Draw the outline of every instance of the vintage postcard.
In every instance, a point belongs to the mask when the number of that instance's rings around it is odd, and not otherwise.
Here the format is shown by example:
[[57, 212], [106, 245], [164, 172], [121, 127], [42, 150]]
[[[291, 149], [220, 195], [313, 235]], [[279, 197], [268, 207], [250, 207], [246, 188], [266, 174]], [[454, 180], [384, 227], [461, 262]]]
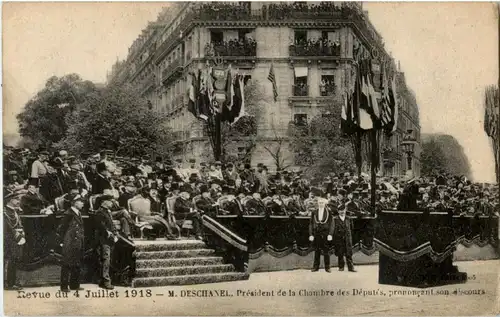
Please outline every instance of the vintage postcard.
[[499, 6], [494, 3], [390, 2], [205, 2], [4, 2], [2, 6], [3, 222], [4, 314], [51, 316], [108, 315], [118, 316], [301, 315], [453, 316], [496, 315], [500, 314], [499, 182], [500, 178], [499, 57]]

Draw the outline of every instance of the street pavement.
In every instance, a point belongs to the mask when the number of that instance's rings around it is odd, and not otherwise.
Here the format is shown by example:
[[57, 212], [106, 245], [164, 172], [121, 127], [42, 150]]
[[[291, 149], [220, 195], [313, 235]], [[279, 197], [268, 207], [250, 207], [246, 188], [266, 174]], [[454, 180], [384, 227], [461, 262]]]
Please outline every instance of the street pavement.
[[[117, 288], [113, 298], [85, 298], [88, 289], [94, 292], [101, 290], [95, 285], [83, 285], [86, 291], [80, 291], [78, 299], [72, 292], [68, 298], [55, 298], [59, 287], [43, 287], [24, 289], [25, 293], [10, 291], [4, 291], [4, 313], [9, 316], [22, 315], [64, 315], [68, 316], [87, 315], [164, 315], [180, 316], [187, 315], [245, 315], [249, 316], [264, 315], [342, 315], [346, 316], [359, 315], [393, 316], [422, 315], [468, 316], [473, 315], [500, 315], [500, 260], [458, 262], [459, 270], [469, 273], [468, 283], [421, 289], [378, 284], [378, 265], [357, 266], [358, 273], [340, 272], [335, 269], [329, 274], [323, 271], [313, 273], [306, 270], [287, 271], [264, 273], [252, 273], [249, 280], [224, 283], [184, 286], [161, 287], [148, 289]], [[40, 293], [49, 293], [51, 298], [39, 298]], [[220, 293], [213, 297], [201, 297], [213, 295], [216, 290]], [[38, 298], [32, 298], [36, 292]]]

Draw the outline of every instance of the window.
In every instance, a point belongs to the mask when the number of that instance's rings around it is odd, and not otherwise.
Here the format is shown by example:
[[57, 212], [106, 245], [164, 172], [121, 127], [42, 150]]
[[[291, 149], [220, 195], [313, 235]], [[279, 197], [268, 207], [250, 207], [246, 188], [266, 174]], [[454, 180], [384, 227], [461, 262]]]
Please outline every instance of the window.
[[308, 92], [307, 77], [295, 77], [294, 84], [294, 96], [308, 96]]
[[216, 43], [218, 43], [223, 42], [224, 38], [223, 33], [222, 31], [211, 31], [211, 42]]
[[307, 43], [307, 30], [295, 30], [294, 33], [294, 40], [296, 45], [298, 44], [300, 44], [298, 45]]
[[307, 114], [294, 114], [294, 125], [297, 127], [306, 127], [307, 125]]
[[334, 75], [323, 75], [321, 76], [320, 87], [320, 95], [323, 96], [334, 96], [335, 94], [335, 79]]

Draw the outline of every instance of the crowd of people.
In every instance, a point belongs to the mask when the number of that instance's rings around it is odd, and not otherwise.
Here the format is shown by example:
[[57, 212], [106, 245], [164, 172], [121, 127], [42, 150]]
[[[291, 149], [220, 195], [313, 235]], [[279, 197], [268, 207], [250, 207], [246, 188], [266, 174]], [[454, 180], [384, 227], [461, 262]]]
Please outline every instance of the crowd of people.
[[205, 46], [205, 54], [208, 56], [256, 56], [256, 52], [257, 44], [255, 40], [251, 38], [245, 38], [243, 39], [234, 39], [226, 41], [213, 42], [209, 43]]
[[[37, 151], [33, 156], [29, 150], [6, 148], [4, 152], [4, 195], [6, 204], [4, 215], [10, 231], [10, 241], [16, 243], [22, 242], [22, 215], [52, 214], [64, 216], [58, 233], [62, 242], [65, 238], [70, 227], [74, 235], [77, 231], [81, 214], [94, 213], [97, 225], [96, 233], [101, 242], [102, 254], [107, 255], [103, 263], [102, 288], [112, 288], [109, 277], [110, 245], [120, 235], [130, 240], [135, 236], [143, 236], [149, 239], [164, 237], [168, 239], [179, 239], [184, 229], [188, 229], [198, 239], [202, 239], [203, 233], [201, 218], [203, 214], [215, 217], [222, 215], [250, 215], [300, 217], [309, 218], [318, 208], [318, 201], [326, 202], [333, 215], [344, 214], [350, 217], [373, 217], [381, 210], [417, 210], [444, 211], [460, 216], [499, 215], [499, 194], [497, 186], [473, 183], [464, 177], [452, 177], [447, 175], [409, 180], [387, 177], [378, 177], [376, 188], [376, 205], [371, 205], [371, 189], [369, 179], [363, 173], [359, 176], [351, 172], [332, 173], [321, 179], [306, 179], [299, 170], [270, 173], [267, 166], [259, 164], [254, 168], [248, 163], [197, 162], [194, 158], [185, 161], [178, 159], [174, 161], [158, 157], [152, 162], [149, 157], [135, 158], [111, 157], [112, 152], [108, 151], [77, 157], [62, 151], [51, 154], [43, 150]], [[74, 266], [69, 265], [64, 271], [66, 284], [71, 284], [70, 276]]]

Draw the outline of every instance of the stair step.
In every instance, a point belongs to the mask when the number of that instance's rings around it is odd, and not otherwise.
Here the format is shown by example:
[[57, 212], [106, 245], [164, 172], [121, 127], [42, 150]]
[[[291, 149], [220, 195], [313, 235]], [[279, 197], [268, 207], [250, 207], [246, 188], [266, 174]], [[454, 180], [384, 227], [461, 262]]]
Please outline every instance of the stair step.
[[249, 278], [249, 273], [231, 272], [228, 273], [212, 273], [208, 274], [186, 275], [177, 276], [159, 277], [154, 277], [134, 278], [132, 283], [132, 287], [152, 287], [156, 286], [179, 285], [187, 285], [200, 284], [213, 283], [235, 281], [240, 280], [244, 280]]
[[206, 265], [210, 265], [223, 264], [223, 257], [192, 257], [190, 258], [182, 258], [162, 259], [150, 260], [138, 259], [136, 262], [136, 268], [157, 268], [172, 267], [187, 266]]
[[135, 243], [136, 251], [141, 252], [161, 251], [180, 250], [203, 249], [207, 247], [204, 242], [199, 240], [156, 240], [152, 241], [136, 240]]
[[220, 273], [233, 272], [235, 267], [231, 264], [221, 264], [219, 265], [199, 265], [193, 266], [157, 268], [144, 268], [136, 270], [136, 278], [160, 277], [190, 275], [212, 273]]
[[137, 259], [160, 259], [181, 258], [204, 257], [212, 255], [216, 252], [211, 249], [187, 249], [189, 250], [155, 251], [140, 251], [136, 253]]

